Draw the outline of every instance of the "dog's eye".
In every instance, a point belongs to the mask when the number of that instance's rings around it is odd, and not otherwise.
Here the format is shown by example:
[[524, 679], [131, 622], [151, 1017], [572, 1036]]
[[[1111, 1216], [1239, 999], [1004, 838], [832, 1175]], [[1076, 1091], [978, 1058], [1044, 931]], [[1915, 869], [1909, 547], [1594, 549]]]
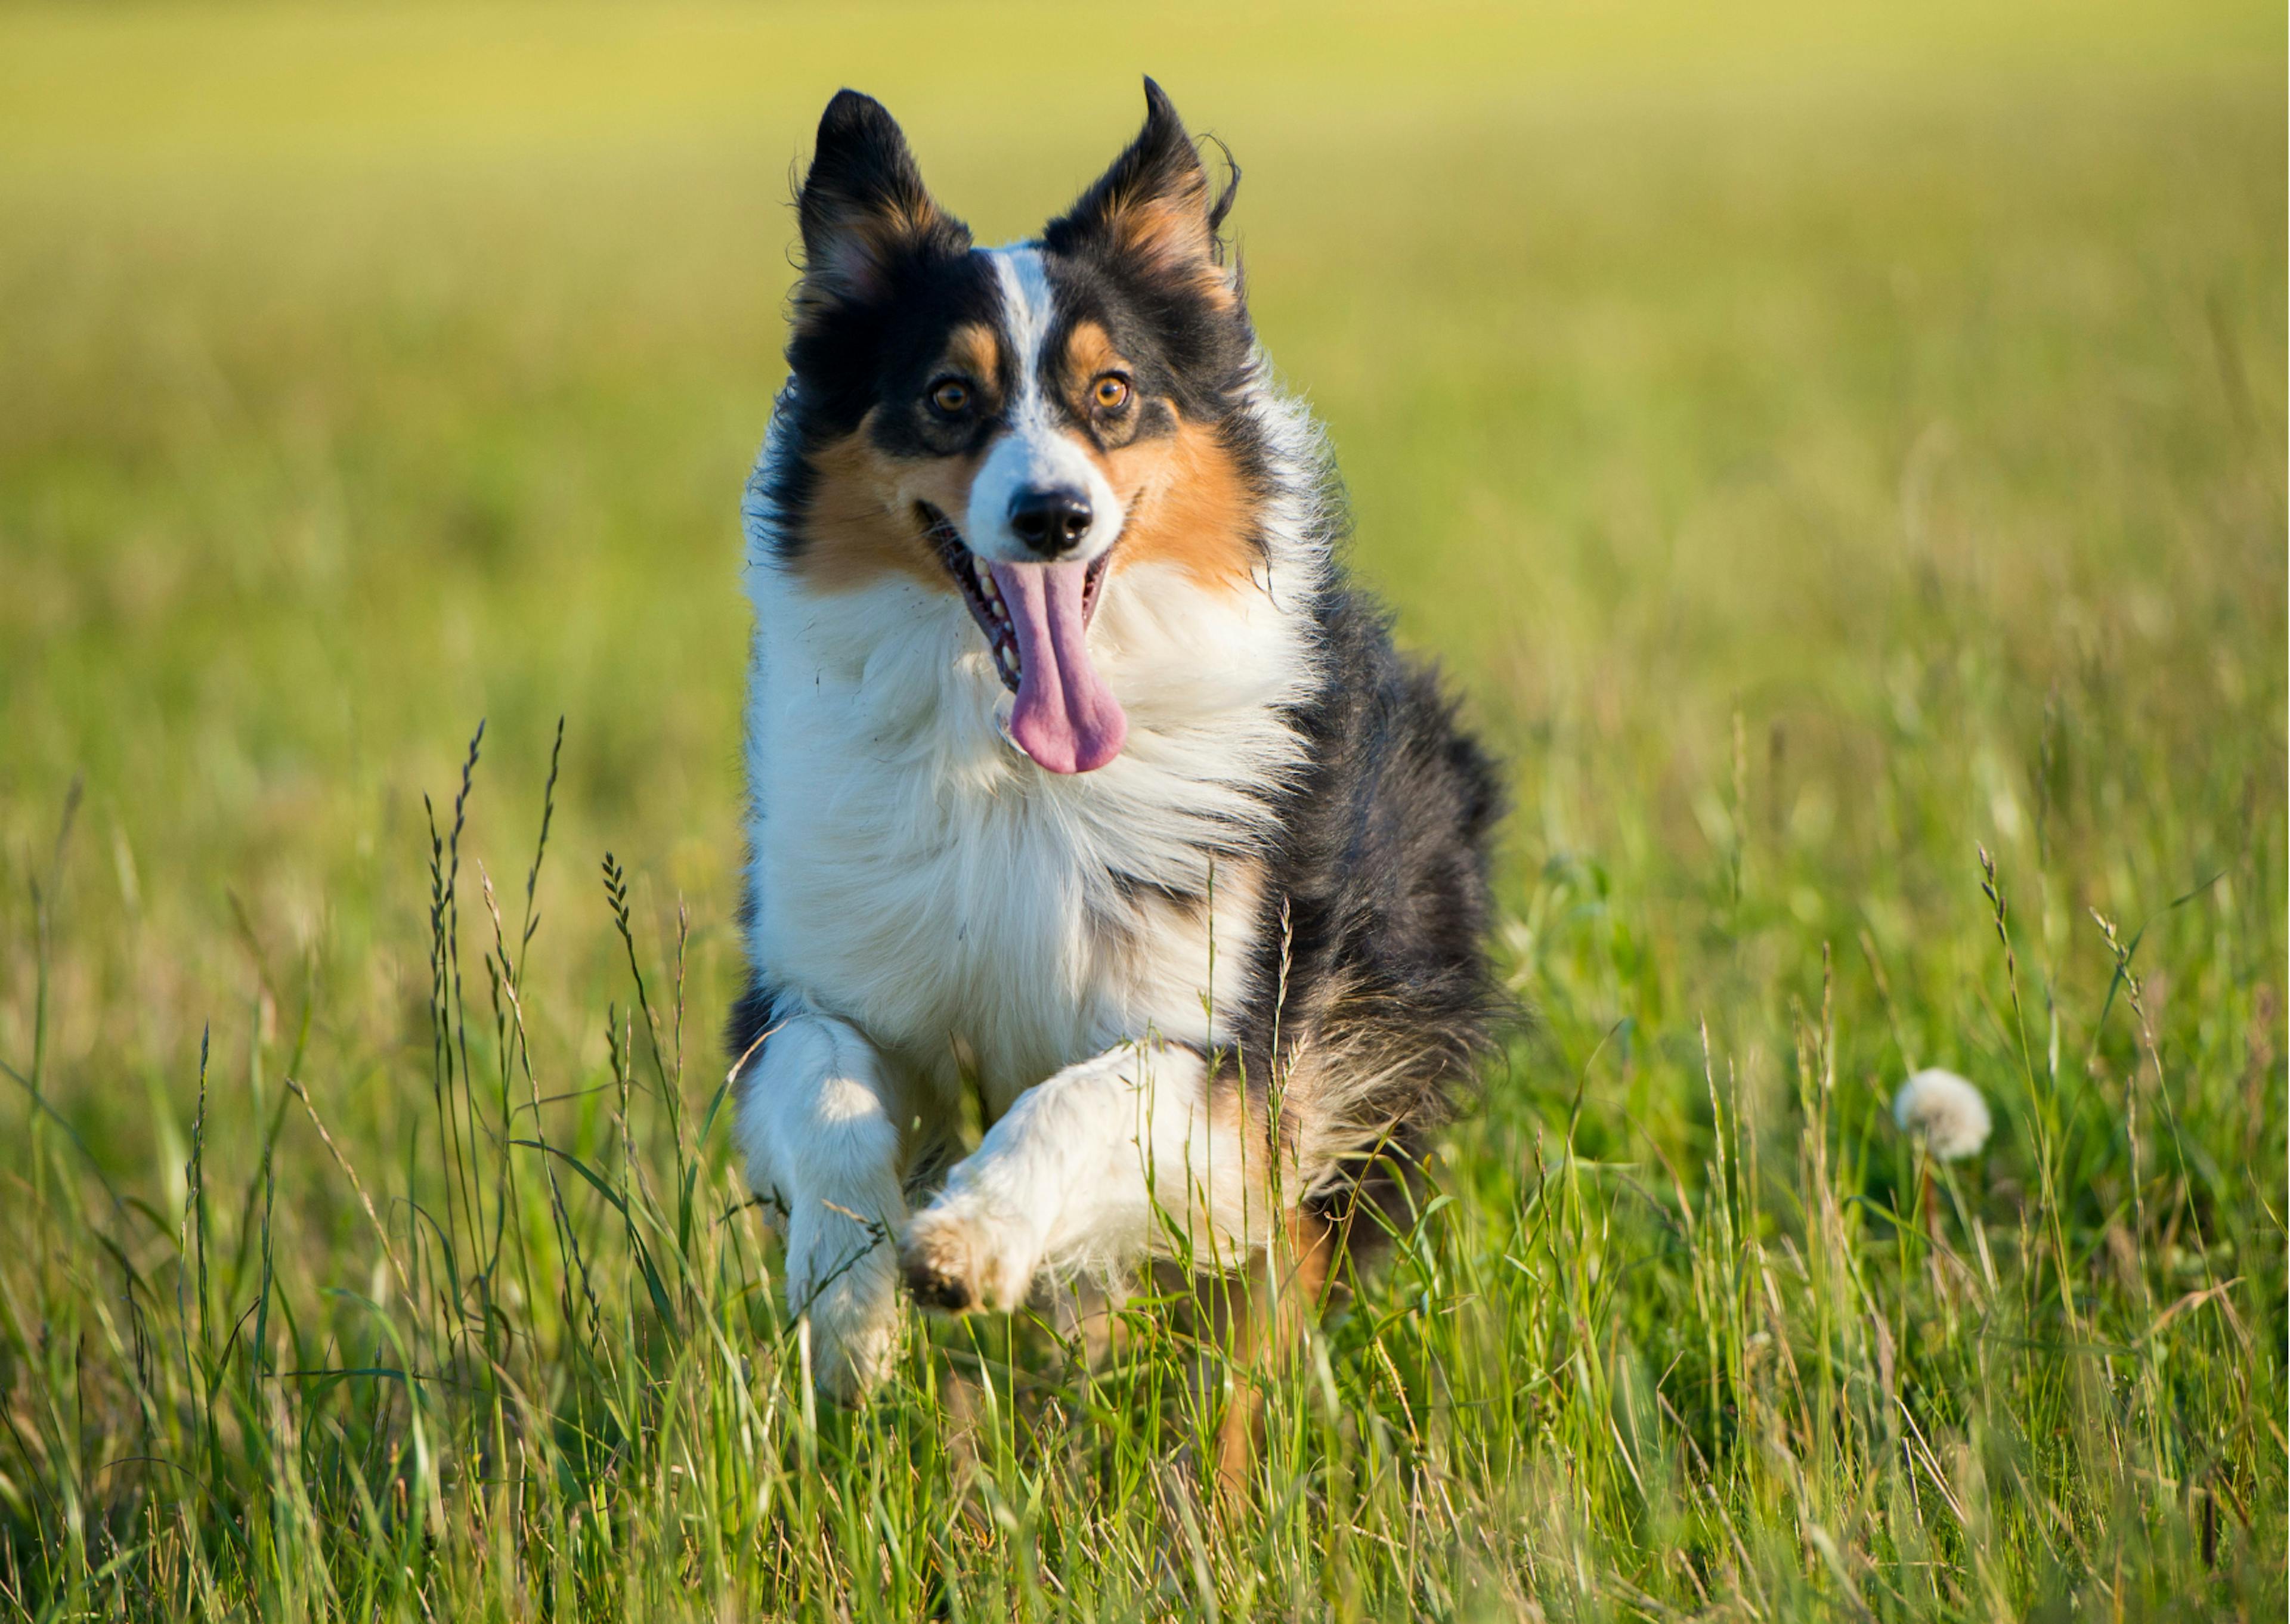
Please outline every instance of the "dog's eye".
[[1093, 387], [1093, 403], [1100, 411], [1109, 412], [1118, 412], [1127, 404], [1131, 396], [1131, 388], [1127, 380], [1117, 375], [1107, 374], [1098, 379]]
[[935, 412], [949, 417], [959, 415], [968, 408], [972, 398], [969, 386], [959, 379], [946, 379], [933, 384], [927, 398]]

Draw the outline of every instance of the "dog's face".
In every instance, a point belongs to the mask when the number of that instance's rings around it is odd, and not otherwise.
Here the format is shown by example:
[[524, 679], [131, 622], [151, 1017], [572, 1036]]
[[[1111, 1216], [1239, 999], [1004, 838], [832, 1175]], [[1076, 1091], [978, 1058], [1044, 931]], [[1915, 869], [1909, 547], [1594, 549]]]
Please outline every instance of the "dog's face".
[[875, 100], [845, 90], [827, 108], [799, 205], [805, 258], [789, 346], [798, 443], [773, 493], [788, 520], [781, 556], [813, 589], [839, 592], [900, 574], [965, 600], [1014, 701], [1010, 735], [1038, 764], [1055, 772], [1088, 772], [1117, 756], [1127, 731], [1122, 707], [1092, 660], [1088, 634], [1101, 599], [1147, 563], [1170, 565], [1207, 591], [1245, 590], [1255, 555], [1263, 460], [1239, 408], [1253, 343], [1236, 275], [1225, 263], [1216, 231], [1230, 194], [1214, 198], [1197, 151], [1165, 97], [1148, 80], [1145, 127], [1104, 176], [1034, 242], [986, 251], [928, 195], [896, 122]]

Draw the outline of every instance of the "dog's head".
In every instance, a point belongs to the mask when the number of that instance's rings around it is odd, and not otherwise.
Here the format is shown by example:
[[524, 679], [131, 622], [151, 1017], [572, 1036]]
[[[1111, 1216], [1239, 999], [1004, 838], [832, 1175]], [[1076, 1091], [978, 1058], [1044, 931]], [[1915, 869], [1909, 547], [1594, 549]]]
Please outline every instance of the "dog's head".
[[1033, 242], [986, 251], [928, 193], [897, 123], [875, 100], [845, 90], [827, 107], [799, 204], [804, 260], [789, 348], [797, 441], [779, 478], [782, 558], [816, 590], [848, 590], [897, 573], [965, 600], [1013, 701], [1010, 736], [1045, 770], [1090, 772], [1117, 756], [1127, 734], [1125, 712], [1091, 657], [1090, 628], [1101, 597], [1140, 564], [1161, 563], [1210, 590], [1245, 589], [1256, 545], [1262, 465], [1241, 410], [1253, 344], [1238, 281], [1218, 235], [1232, 188], [1213, 192], [1199, 156], [1165, 95], [1149, 79], [1144, 128], [1103, 176]]

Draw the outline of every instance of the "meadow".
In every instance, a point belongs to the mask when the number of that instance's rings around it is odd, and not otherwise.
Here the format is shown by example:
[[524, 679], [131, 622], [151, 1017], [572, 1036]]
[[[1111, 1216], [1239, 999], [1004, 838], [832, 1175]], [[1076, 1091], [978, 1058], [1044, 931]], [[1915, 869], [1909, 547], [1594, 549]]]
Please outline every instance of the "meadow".
[[[25, 1619], [2006, 1619], [2282, 1616], [2286, 1604], [2286, 130], [2281, 12], [2253, 4], [1588, 5], [1541, 7], [112, 7], [0, 12], [0, 1602]], [[1135, 127], [1146, 70], [1245, 168], [1236, 221], [1263, 339], [1331, 428], [1349, 487], [1358, 568], [1465, 695], [1511, 781], [1499, 950], [1533, 1016], [1442, 1145], [1417, 1206], [1269, 1383], [1269, 1444], [1244, 1507], [1205, 1494], [1203, 1444], [1237, 1380], [1149, 1297], [1118, 1358], [1089, 1369], [1042, 1314], [911, 1326], [898, 1380], [861, 1412], [820, 1404], [723, 1127], [720, 1023], [738, 979], [739, 490], [779, 383], [792, 167], [837, 84], [879, 94], [904, 121], [938, 194], [990, 241], [1025, 234], [1072, 197]], [[1935, 1064], [1972, 1078], [1996, 1117], [1980, 1154], [1942, 1164], [1894, 1125], [1893, 1091]]]

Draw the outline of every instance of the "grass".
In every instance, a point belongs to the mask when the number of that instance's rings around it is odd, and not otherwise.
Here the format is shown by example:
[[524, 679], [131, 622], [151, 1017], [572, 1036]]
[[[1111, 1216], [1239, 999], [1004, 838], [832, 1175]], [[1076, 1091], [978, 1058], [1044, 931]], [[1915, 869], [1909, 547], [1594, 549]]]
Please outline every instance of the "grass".
[[[0, 12], [0, 1596], [27, 1617], [2092, 1617], [2281, 1615], [2285, 1604], [2285, 138], [2279, 12], [2241, 6], [1813, 8], [1063, 11], [127, 8]], [[1465, 690], [1517, 787], [1502, 871], [1504, 965], [1539, 1014], [1443, 1149], [1421, 1209], [1270, 1392], [1270, 1443], [1249, 1512], [1204, 1510], [1198, 1463], [1225, 1378], [1151, 1308], [1115, 1364], [1077, 1372], [1038, 1317], [915, 1331], [898, 1382], [864, 1413], [820, 1411], [722, 1134], [716, 1033], [736, 977], [737, 489], [777, 384], [789, 164], [836, 84], [865, 84], [906, 117], [936, 184], [987, 235], [1017, 235], [1067, 199], [1128, 133], [1146, 68], [1246, 164], [1239, 220], [1262, 331], [1333, 428], [1357, 507], [1359, 565]], [[1892, 1128], [1890, 1092], [1928, 1063], [1972, 1076], [1998, 1116], [1982, 1156], [1940, 1168]]]

